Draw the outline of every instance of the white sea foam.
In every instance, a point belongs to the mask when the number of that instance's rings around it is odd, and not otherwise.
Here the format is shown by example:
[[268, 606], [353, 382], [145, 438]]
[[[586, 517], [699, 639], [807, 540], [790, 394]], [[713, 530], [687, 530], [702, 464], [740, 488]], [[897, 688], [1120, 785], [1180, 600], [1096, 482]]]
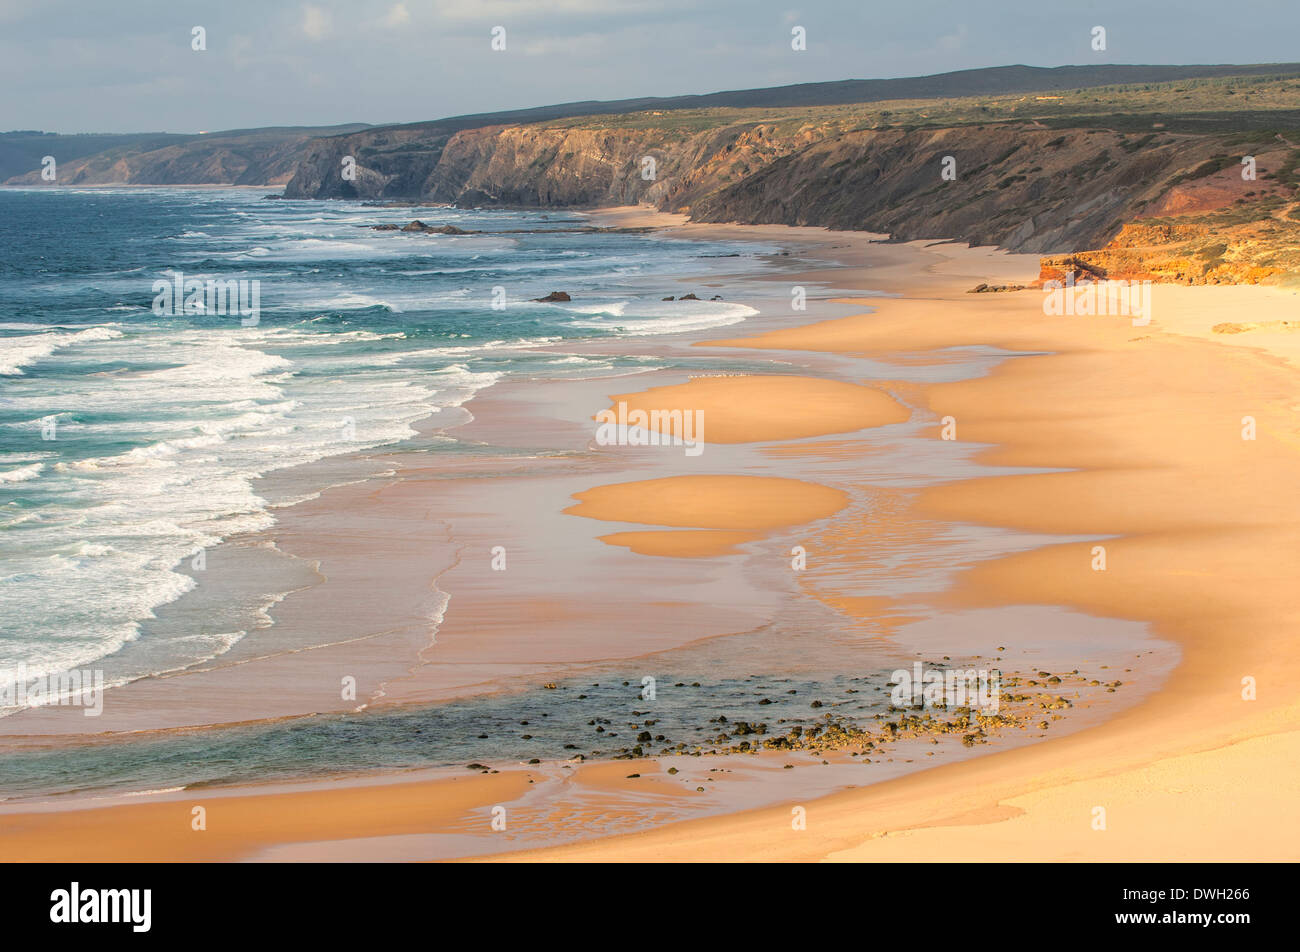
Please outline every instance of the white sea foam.
[[331, 298], [295, 305], [295, 309], [326, 310], [362, 310], [377, 307], [383, 308], [391, 313], [402, 313], [402, 309], [386, 300], [363, 294], [351, 293], [344, 293]]
[[578, 314], [605, 315], [617, 317], [623, 315], [631, 302], [625, 300], [615, 302], [595, 304], [572, 304], [564, 307], [564, 309]]
[[[303, 361], [257, 350], [255, 342], [314, 351], [328, 342], [327, 356], [337, 345], [333, 335], [256, 328], [220, 331], [144, 330], [132, 345], [136, 357], [146, 353], [175, 366], [116, 375], [111, 389], [85, 377], [62, 381], [61, 414], [74, 418], [108, 410], [123, 418], [77, 423], [78, 437], [129, 438], [152, 431], [156, 438], [116, 454], [59, 460], [56, 453], [9, 454], [16, 466], [0, 473], [3, 481], [49, 479], [61, 498], [87, 502], [73, 522], [5, 520], [6, 528], [27, 527], [6, 555], [0, 610], [7, 618], [24, 617], [24, 606], [43, 604], [43, 637], [0, 646], [0, 664], [37, 658], [55, 670], [90, 664], [133, 643], [156, 608], [193, 589], [193, 579], [174, 570], [178, 563], [232, 535], [267, 529], [274, 521], [252, 480], [270, 471], [415, 436], [414, 423], [442, 406], [456, 405], [499, 376], [441, 362], [425, 384], [384, 366], [404, 355], [344, 355], [355, 364], [349, 376], [298, 376]], [[229, 649], [239, 634], [206, 633], [168, 642], [168, 657], [182, 650], [194, 658], [212, 658]], [[340, 334], [356, 346], [403, 335], [348, 331]], [[310, 359], [317, 374], [338, 358], [325, 356]], [[25, 404], [43, 399], [38, 393], [22, 397]], [[60, 632], [56, 643], [48, 639], [50, 629]]]
[[72, 333], [51, 332], [32, 335], [0, 337], [0, 375], [22, 375], [23, 368], [51, 355], [62, 349], [86, 343], [109, 340], [121, 337], [123, 332], [111, 327], [97, 326]]
[[609, 315], [601, 318], [577, 319], [570, 321], [571, 326], [581, 328], [599, 328], [631, 335], [656, 335], [706, 329], [734, 324], [759, 313], [756, 309], [736, 303], [704, 301], [638, 303], [630, 308], [626, 305], [616, 312], [610, 309], [589, 310], [585, 313]]
[[34, 463], [29, 465], [10, 470], [0, 471], [0, 483], [13, 483], [24, 482], [36, 478], [44, 468], [44, 463]]

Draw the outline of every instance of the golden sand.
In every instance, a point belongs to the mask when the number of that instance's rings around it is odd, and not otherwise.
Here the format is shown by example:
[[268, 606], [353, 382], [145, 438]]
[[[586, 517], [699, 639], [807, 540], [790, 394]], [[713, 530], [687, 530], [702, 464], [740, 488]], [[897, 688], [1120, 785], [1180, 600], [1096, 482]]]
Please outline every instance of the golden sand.
[[[233, 796], [215, 791], [192, 791], [186, 798], [54, 812], [0, 815], [0, 836], [6, 861], [76, 862], [127, 861], [147, 862], [220, 861], [248, 856], [253, 851], [280, 844], [423, 833], [450, 828], [476, 813], [487, 817], [485, 805], [506, 802], [525, 793], [531, 776], [520, 771], [490, 775], [480, 774], [437, 780], [274, 793], [252, 791]], [[195, 829], [195, 806], [205, 809], [204, 829]]]
[[753, 531], [801, 524], [830, 516], [847, 505], [848, 497], [839, 490], [799, 480], [783, 478], [729, 475], [672, 476], [666, 478], [610, 484], [574, 494], [579, 502], [563, 511], [593, 519], [679, 527]]
[[[657, 387], [613, 396], [614, 410], [622, 401], [629, 412], [679, 409], [703, 414], [705, 442], [734, 443], [787, 440], [849, 432], [908, 420], [909, 412], [889, 395], [874, 388], [832, 380], [788, 375], [738, 375], [694, 378], [683, 384]], [[650, 425], [661, 432], [671, 431], [666, 421], [654, 420]]]
[[658, 530], [654, 531], [635, 531], [616, 533], [599, 537], [601, 541], [611, 545], [626, 547], [637, 554], [694, 558], [712, 557], [736, 552], [739, 545], [762, 538], [762, 533], [724, 530]]

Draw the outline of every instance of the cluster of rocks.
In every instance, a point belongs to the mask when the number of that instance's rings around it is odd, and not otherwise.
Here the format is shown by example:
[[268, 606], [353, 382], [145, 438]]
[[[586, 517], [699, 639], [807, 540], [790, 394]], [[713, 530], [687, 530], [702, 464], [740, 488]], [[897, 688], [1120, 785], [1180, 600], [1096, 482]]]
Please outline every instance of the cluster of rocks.
[[[622, 739], [622, 746], [582, 751], [583, 745], [575, 741], [563, 745], [573, 763], [594, 758], [633, 760], [659, 756], [716, 756], [781, 751], [821, 754], [844, 751], [866, 763], [891, 751], [896, 743], [926, 739], [936, 746], [944, 736], [956, 736], [966, 748], [984, 744], [1009, 729], [1045, 731], [1092, 688], [1112, 693], [1124, 683], [1119, 680], [1105, 682], [1073, 671], [1059, 674], [1042, 670], [1020, 675], [1004, 675], [996, 712], [962, 705], [949, 711], [945, 705], [889, 706], [888, 711], [866, 717], [822, 712], [822, 708], [861, 703], [855, 699], [831, 700], [811, 699], [808, 710], [819, 712], [808, 717], [784, 717], [771, 721], [733, 719], [722, 713], [694, 728], [697, 739], [690, 742], [675, 741], [658, 728], [659, 720], [648, 711], [631, 711], [632, 720], [618, 722], [606, 717], [591, 717], [586, 722], [602, 743]], [[781, 703], [762, 696], [752, 703], [759, 706]], [[1073, 687], [1073, 700], [1059, 692]], [[845, 694], [859, 694], [858, 688], [845, 688]], [[547, 682], [546, 689], [556, 690], [555, 682]], [[477, 764], [473, 769], [490, 769]], [[685, 681], [673, 686], [686, 687]]]
[[649, 228], [587, 226], [552, 228], [533, 228], [481, 230], [466, 230], [450, 224], [433, 226], [416, 219], [404, 225], [389, 223], [367, 226], [372, 230], [390, 232], [412, 232], [432, 234], [465, 235], [489, 234], [495, 235], [579, 233], [583, 234], [604, 233], [631, 234], [641, 234], [654, 230]]
[[417, 219], [403, 226], [391, 223], [382, 224], [371, 226], [372, 230], [381, 231], [394, 231], [454, 235], [461, 235], [476, 234], [481, 232], [468, 231], [449, 224], [438, 226], [431, 226]]
[[448, 207], [437, 203], [422, 202], [407, 200], [394, 200], [392, 201], [369, 201], [361, 203], [363, 207], [388, 208], [425, 208]]
[[[554, 291], [543, 297], [532, 300], [538, 302], [545, 303], [568, 302], [572, 300], [571, 296], [567, 292], [561, 291]], [[671, 301], [675, 300], [686, 301], [696, 301], [703, 300], [693, 293], [689, 293], [678, 298], [671, 296], [662, 298], [663, 301]], [[724, 300], [721, 295], [715, 295], [709, 300], [716, 301]]]

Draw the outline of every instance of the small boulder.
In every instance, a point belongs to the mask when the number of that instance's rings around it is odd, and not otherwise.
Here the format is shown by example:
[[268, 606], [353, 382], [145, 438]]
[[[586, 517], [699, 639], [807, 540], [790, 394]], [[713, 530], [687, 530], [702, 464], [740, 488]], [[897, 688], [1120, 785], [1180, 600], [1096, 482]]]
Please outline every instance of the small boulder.
[[572, 300], [571, 296], [567, 292], [559, 291], [554, 291], [543, 297], [534, 300], [540, 303], [547, 303], [568, 302]]

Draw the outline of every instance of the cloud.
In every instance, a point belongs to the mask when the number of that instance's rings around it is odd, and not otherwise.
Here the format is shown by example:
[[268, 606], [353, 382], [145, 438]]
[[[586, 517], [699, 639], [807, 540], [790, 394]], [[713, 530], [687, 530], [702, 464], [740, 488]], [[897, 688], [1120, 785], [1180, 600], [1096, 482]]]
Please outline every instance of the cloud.
[[309, 38], [313, 40], [320, 40], [331, 32], [332, 23], [329, 12], [311, 4], [304, 4], [302, 8], [302, 15], [301, 30]]
[[381, 22], [386, 26], [391, 27], [397, 27], [405, 24], [409, 22], [411, 17], [409, 11], [404, 3], [396, 3], [383, 18]]
[[[480, 21], [487, 19], [536, 21], [561, 16], [597, 16], [611, 18], [611, 5], [609, 0], [480, 0], [474, 3], [467, 3], [462, 0], [435, 0], [435, 10], [442, 19]], [[624, 0], [618, 7], [618, 17], [658, 12], [675, 3], [665, 3], [661, 0]]]

